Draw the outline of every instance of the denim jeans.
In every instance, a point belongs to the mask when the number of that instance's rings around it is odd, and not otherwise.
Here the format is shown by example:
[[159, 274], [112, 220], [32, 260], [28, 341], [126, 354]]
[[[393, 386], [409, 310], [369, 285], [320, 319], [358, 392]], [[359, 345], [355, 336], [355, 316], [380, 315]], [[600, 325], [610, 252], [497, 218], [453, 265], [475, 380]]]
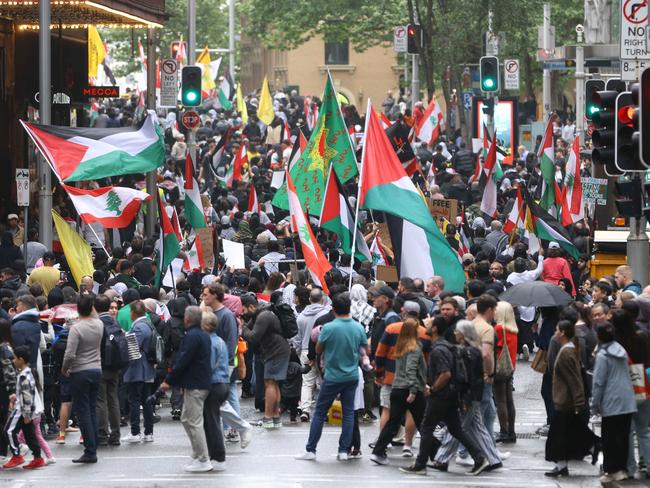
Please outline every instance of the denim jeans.
[[129, 421], [130, 419], [131, 433], [138, 436], [141, 432], [140, 429], [140, 408], [142, 405], [142, 413], [144, 421], [144, 435], [153, 434], [153, 410], [152, 405], [146, 402], [147, 397], [151, 394], [151, 383], [137, 382], [127, 383], [128, 400], [130, 408]]
[[494, 438], [494, 424], [496, 416], [496, 410], [493, 395], [493, 384], [484, 383], [483, 396], [480, 403], [480, 409], [484, 424], [491, 437]]
[[[637, 412], [632, 415], [632, 429], [636, 434], [638, 443], [639, 457], [642, 457], [647, 464], [650, 460], [650, 400], [646, 400], [637, 404]], [[636, 463], [634, 449], [634, 438], [631, 431], [629, 440], [628, 467], [628, 472], [632, 477], [636, 470]]]
[[[227, 400], [233, 408], [234, 411], [238, 414], [240, 414], [240, 407], [239, 392], [237, 384], [235, 380], [234, 380], [229, 383], [229, 391]], [[224, 429], [233, 428], [225, 421], [223, 427]], [[233, 367], [229, 367], [230, 377], [232, 378]]]
[[92, 369], [77, 372], [70, 375], [70, 382], [73, 402], [81, 433], [84, 439], [84, 456], [92, 457], [96, 457], [98, 438], [98, 427], [96, 411], [97, 398], [102, 375], [100, 369]]
[[352, 381], [340, 383], [325, 380], [323, 382], [317, 400], [310, 427], [309, 439], [306, 446], [306, 450], [315, 453], [329, 409], [339, 393], [340, 394], [343, 413], [342, 426], [342, 431], [339, 440], [339, 446], [338, 451], [347, 453], [351, 445], [354, 425], [354, 399], [355, 393], [358, 383], [358, 378]]

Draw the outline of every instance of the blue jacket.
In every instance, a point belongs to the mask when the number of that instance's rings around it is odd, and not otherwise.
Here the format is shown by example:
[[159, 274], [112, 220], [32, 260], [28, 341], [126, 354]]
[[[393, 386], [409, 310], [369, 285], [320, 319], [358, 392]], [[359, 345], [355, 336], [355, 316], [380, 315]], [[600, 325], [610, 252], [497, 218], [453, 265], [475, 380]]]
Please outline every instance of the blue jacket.
[[141, 355], [139, 360], [131, 361], [124, 374], [123, 383], [134, 383], [138, 382], [153, 383], [155, 372], [151, 363], [146, 359], [146, 353], [149, 349], [152, 335], [151, 327], [153, 327], [150, 323], [148, 318], [142, 317], [133, 322], [130, 332], [135, 333]]
[[226, 384], [230, 384], [229, 376], [228, 353], [227, 346], [223, 339], [215, 333], [210, 334], [211, 346], [211, 367], [212, 375], [211, 380], [212, 384], [222, 383]]
[[211, 340], [209, 335], [201, 329], [198, 324], [187, 329], [186, 333], [181, 342], [172, 371], [167, 375], [166, 382], [173, 386], [177, 386], [188, 389], [202, 389], [206, 390], [210, 389], [212, 373], [211, 360]]
[[30, 309], [18, 314], [12, 319], [11, 332], [13, 344], [14, 348], [20, 346], [29, 346], [30, 350], [30, 365], [36, 368], [41, 335], [41, 328], [37, 309]]
[[596, 358], [593, 373], [592, 398], [592, 411], [600, 413], [604, 417], [637, 412], [637, 408], [627, 362], [628, 358], [626, 351], [617, 341], [604, 344], [600, 344]]

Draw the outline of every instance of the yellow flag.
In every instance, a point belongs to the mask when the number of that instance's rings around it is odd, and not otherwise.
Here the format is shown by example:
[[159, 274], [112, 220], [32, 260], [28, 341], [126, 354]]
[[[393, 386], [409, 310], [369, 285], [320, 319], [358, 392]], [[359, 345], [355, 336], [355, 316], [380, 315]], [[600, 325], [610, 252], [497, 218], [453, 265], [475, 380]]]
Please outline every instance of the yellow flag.
[[201, 65], [202, 69], [202, 91], [207, 94], [216, 88], [213, 75], [212, 76], [210, 65], [211, 61], [208, 47], [207, 44], [203, 50], [196, 59], [196, 64]]
[[58, 236], [64, 251], [64, 254], [77, 286], [80, 284], [82, 277], [87, 275], [93, 276], [94, 271], [92, 254], [90, 246], [78, 233], [74, 231], [62, 217], [54, 210], [52, 210], [52, 216]]
[[273, 105], [273, 101], [271, 97], [268, 82], [265, 76], [262, 86], [257, 115], [262, 122], [268, 126], [270, 126], [273, 121], [275, 117], [275, 114]]
[[104, 62], [105, 52], [103, 42], [97, 30], [94, 26], [90, 25], [88, 27], [88, 78], [96, 78], [98, 74], [98, 65]]
[[248, 115], [247, 108], [242, 92], [241, 88], [241, 84], [238, 84], [237, 87], [236, 96], [237, 110], [240, 114], [243, 124], [247, 124], [248, 119]]

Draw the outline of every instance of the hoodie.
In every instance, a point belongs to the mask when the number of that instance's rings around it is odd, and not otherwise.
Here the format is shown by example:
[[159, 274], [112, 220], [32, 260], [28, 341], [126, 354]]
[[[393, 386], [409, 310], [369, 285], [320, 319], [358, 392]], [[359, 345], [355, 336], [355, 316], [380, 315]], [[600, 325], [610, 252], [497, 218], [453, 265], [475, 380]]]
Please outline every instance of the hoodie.
[[297, 316], [298, 333], [295, 339], [293, 340], [296, 351], [307, 351], [309, 348], [309, 343], [313, 327], [316, 319], [325, 314], [329, 311], [329, 308], [321, 304], [308, 304], [303, 311]]
[[41, 329], [38, 310], [34, 308], [22, 312], [15, 315], [12, 320], [11, 332], [13, 344], [13, 347], [26, 346], [30, 347], [30, 365], [37, 365], [39, 353], [39, 349], [41, 334]]
[[592, 398], [592, 412], [599, 413], [604, 417], [633, 413], [638, 411], [628, 368], [628, 356], [623, 346], [615, 341], [609, 343], [601, 344], [597, 352], [593, 375]]

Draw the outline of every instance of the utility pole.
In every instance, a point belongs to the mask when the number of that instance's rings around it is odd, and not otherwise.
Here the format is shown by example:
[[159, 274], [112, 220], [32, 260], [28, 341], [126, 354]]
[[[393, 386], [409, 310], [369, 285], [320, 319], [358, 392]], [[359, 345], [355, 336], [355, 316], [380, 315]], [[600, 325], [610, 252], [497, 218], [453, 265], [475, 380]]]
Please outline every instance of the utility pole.
[[576, 26], [577, 39], [576, 54], [576, 71], [575, 75], [576, 81], [576, 106], [575, 110], [576, 116], [576, 132], [579, 138], [581, 146], [584, 142], [584, 122], [585, 118], [584, 109], [585, 105], [584, 94], [585, 96], [584, 87], [585, 74], [584, 71], [584, 56], [583, 39], [584, 27], [580, 24]]
[[[494, 93], [490, 92], [487, 96], [489, 105], [491, 104], [491, 109], [487, 115], [487, 121], [486, 126], [491, 140], [494, 138], [495, 131], [494, 120], [494, 111], [498, 102], [498, 98], [496, 97]], [[493, 11], [491, 8], [488, 12], [488, 38], [492, 39], [493, 33]], [[487, 51], [488, 43], [486, 42], [486, 55], [490, 54]], [[498, 55], [498, 50], [492, 54]]]
[[[419, 54], [412, 54], [412, 65], [411, 88], [411, 107], [412, 113], [415, 109], [415, 104], [420, 101], [420, 88], [419, 65]], [[419, 19], [415, 10], [413, 13], [413, 20], [414, 24], [419, 24]], [[422, 35], [420, 29], [420, 38], [418, 41], [419, 50], [423, 49], [422, 42]]]
[[[187, 18], [188, 22], [188, 66], [194, 66], [196, 61], [196, 0], [188, 0]], [[196, 142], [194, 130], [189, 130], [188, 135], [188, 150], [194, 166], [195, 173], [197, 168], [196, 153]]]
[[235, 0], [228, 0], [229, 22], [229, 73], [233, 80], [235, 80]]
[[[156, 110], [156, 73], [155, 32], [155, 28], [147, 28], [147, 90], [146, 105], [148, 110]], [[145, 230], [145, 236], [150, 237], [154, 234], [156, 222], [156, 211], [158, 198], [157, 197], [156, 170], [146, 173], [146, 186], [147, 192], [153, 199], [146, 201]]]
[[[39, 123], [46, 125], [51, 124], [51, 104], [52, 100], [51, 87], [51, 34], [50, 30], [51, 18], [51, 7], [50, 0], [39, 0]], [[52, 248], [52, 192], [51, 169], [46, 159], [39, 155], [38, 160], [39, 212], [39, 232], [40, 240], [50, 251]], [[25, 229], [25, 240], [27, 236], [27, 229]]]
[[[549, 51], [555, 47], [551, 45], [551, 27], [550, 18], [551, 14], [550, 7], [550, 3], [546, 2], [543, 6], [543, 48], [545, 51]], [[550, 70], [544, 69], [543, 72], [543, 100], [544, 120], [547, 120], [551, 110], [551, 74]]]
[[[638, 281], [643, 289], [648, 284], [649, 278], [648, 273], [650, 245], [646, 231], [646, 218], [642, 216], [639, 218], [630, 217], [630, 232], [627, 238], [627, 244], [626, 248], [627, 254], [627, 263], [632, 269], [634, 280]], [[642, 184], [639, 173], [634, 173], [633, 180], [635, 184], [641, 186]]]

